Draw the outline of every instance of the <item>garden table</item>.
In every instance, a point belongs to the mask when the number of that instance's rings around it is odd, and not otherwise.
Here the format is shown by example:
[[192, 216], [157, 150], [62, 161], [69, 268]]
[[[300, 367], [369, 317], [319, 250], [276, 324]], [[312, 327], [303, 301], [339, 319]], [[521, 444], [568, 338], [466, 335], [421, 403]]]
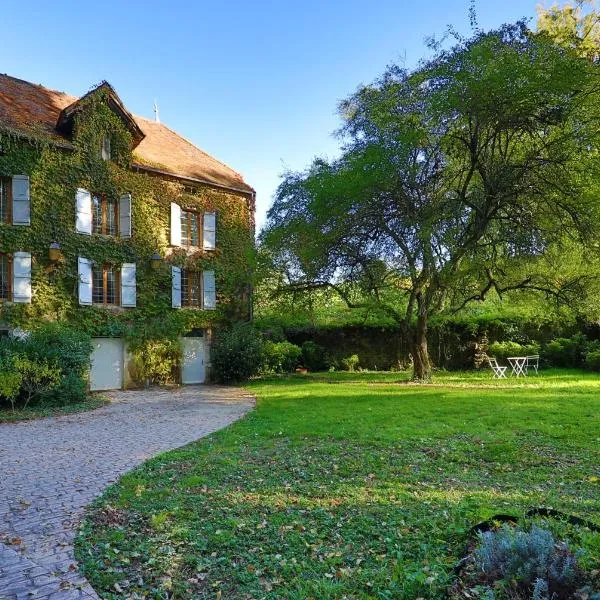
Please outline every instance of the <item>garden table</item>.
[[526, 368], [527, 364], [527, 357], [523, 356], [524, 357], [506, 357], [512, 369], [512, 375], [518, 377], [523, 376], [527, 376], [527, 372]]

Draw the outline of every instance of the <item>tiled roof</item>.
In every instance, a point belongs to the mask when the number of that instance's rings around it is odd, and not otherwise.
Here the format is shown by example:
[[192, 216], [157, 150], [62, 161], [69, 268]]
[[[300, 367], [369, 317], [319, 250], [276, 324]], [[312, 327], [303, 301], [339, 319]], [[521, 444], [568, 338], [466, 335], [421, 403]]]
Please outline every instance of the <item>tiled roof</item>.
[[[134, 164], [139, 167], [162, 172], [183, 178], [197, 180], [246, 192], [253, 191], [240, 174], [201, 150], [166, 126], [133, 114], [134, 119], [146, 136], [134, 150]], [[0, 125], [27, 135], [48, 137], [55, 142], [69, 147], [71, 143], [56, 130], [56, 124], [61, 111], [79, 99], [73, 96], [6, 75], [0, 74]]]

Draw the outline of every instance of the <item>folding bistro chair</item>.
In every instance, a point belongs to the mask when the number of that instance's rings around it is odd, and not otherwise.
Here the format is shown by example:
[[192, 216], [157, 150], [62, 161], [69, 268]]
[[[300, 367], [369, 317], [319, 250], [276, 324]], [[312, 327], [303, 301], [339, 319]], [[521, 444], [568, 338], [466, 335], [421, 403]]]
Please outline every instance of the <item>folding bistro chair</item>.
[[538, 374], [540, 356], [538, 355], [531, 355], [526, 357], [526, 363], [525, 367], [526, 373], [530, 367], [531, 368], [534, 369], [536, 374]]
[[506, 378], [506, 372], [508, 367], [499, 365], [496, 358], [488, 357], [488, 363], [494, 374], [494, 378]]

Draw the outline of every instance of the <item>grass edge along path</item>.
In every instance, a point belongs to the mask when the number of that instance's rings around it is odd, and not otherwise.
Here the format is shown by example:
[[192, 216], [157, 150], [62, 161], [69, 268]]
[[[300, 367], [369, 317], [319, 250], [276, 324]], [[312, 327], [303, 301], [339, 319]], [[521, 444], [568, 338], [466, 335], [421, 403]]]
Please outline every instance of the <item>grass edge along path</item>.
[[51, 406], [37, 405], [29, 406], [24, 409], [17, 408], [13, 411], [10, 407], [3, 406], [0, 410], [0, 424], [28, 421], [94, 410], [110, 403], [108, 399], [100, 395], [92, 395], [86, 401], [78, 403], [61, 406]]

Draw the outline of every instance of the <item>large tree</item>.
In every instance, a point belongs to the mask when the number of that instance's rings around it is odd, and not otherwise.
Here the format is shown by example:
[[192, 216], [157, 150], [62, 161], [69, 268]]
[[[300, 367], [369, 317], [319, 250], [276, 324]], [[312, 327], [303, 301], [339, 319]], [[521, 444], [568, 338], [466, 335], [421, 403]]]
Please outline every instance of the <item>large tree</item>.
[[554, 294], [579, 293], [583, 277], [565, 278], [543, 266], [547, 249], [593, 237], [597, 211], [600, 82], [596, 64], [552, 42], [547, 35], [536, 36], [521, 23], [466, 39], [410, 72], [392, 65], [376, 83], [363, 87], [341, 104], [343, 153], [336, 161], [318, 159], [304, 172], [287, 174], [279, 187], [262, 240], [285, 269], [290, 289], [330, 286], [352, 303], [350, 290], [358, 288], [394, 316], [411, 342], [415, 380], [429, 380], [432, 370], [427, 348], [427, 326], [431, 316], [507, 290], [532, 289]]

